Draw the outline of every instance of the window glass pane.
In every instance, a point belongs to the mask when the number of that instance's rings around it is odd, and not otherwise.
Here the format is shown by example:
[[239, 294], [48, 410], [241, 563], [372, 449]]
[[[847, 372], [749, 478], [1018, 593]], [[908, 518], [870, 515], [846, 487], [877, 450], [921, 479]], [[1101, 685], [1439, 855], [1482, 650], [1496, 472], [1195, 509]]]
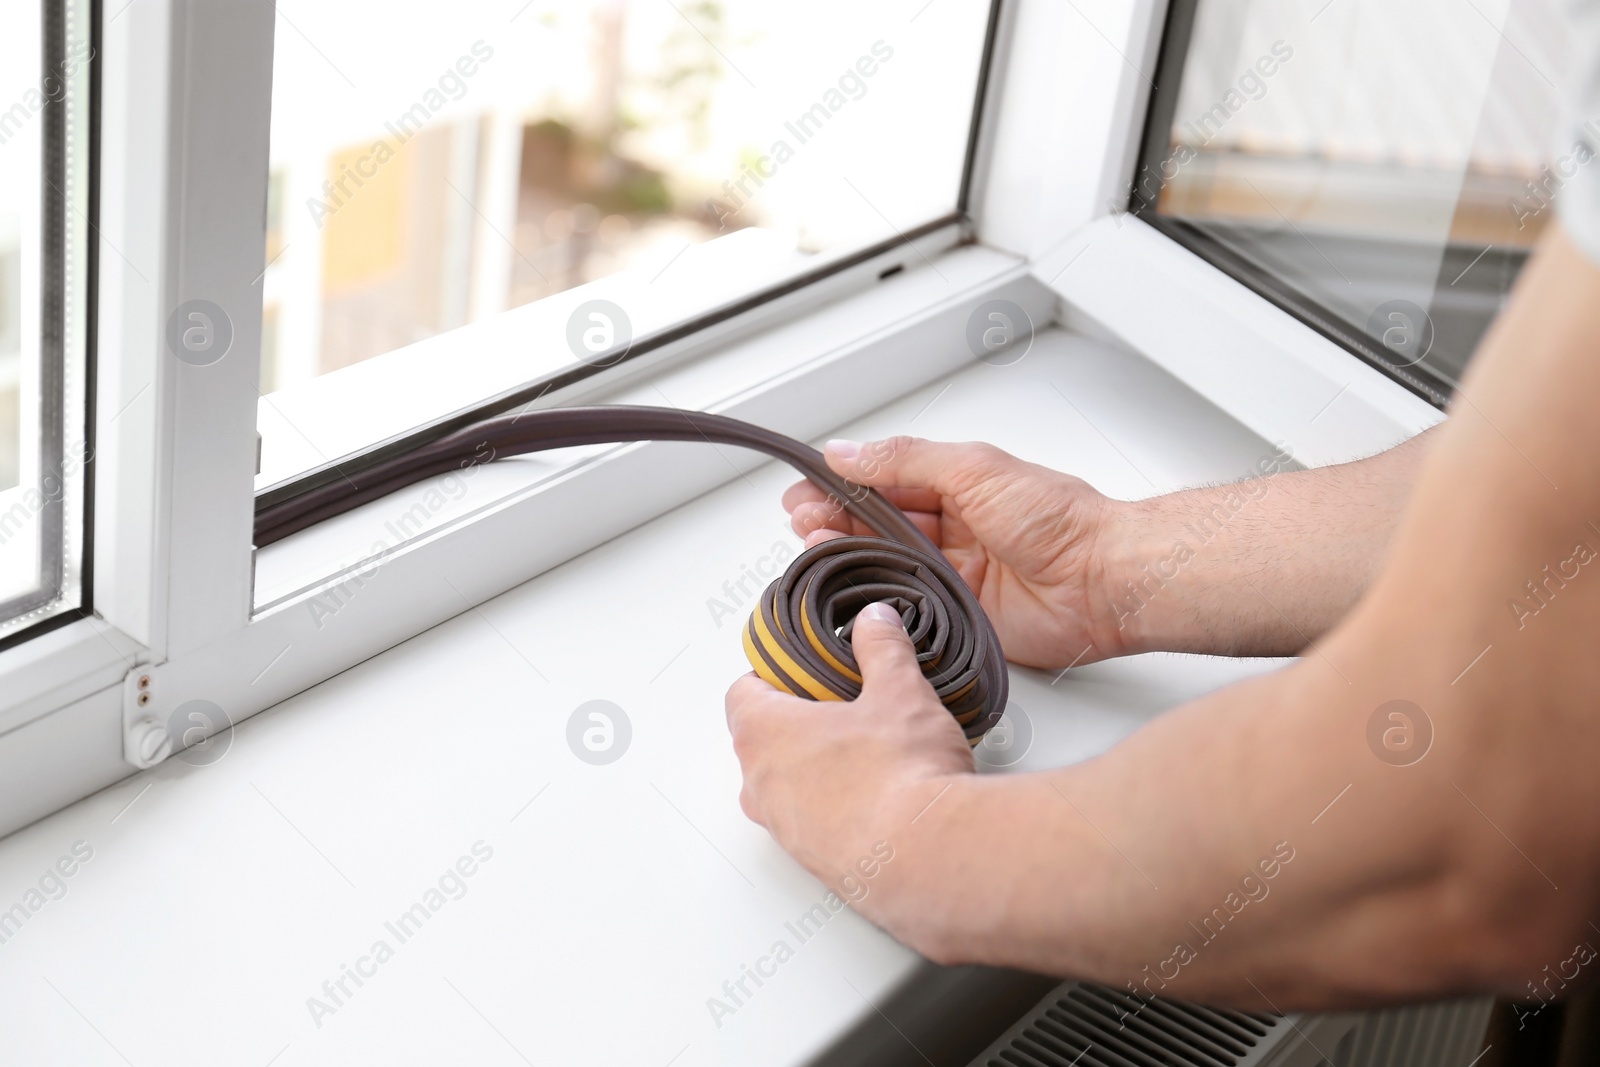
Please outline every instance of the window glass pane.
[[[790, 6], [758, 0], [484, 0], [408, 6], [403, 18], [381, 0], [323, 0], [277, 5], [262, 382], [263, 486], [416, 423], [605, 353], [612, 344], [647, 335], [838, 257], [955, 214], [988, 14], [989, 0], [945, 0], [866, 5], [833, 0]], [[430, 343], [454, 328], [499, 317], [507, 320], [489, 342], [471, 349]], [[598, 321], [578, 308], [590, 297], [618, 305], [626, 321]], [[327, 409], [342, 405], [348, 415], [330, 432]], [[344, 370], [340, 383], [304, 386]]]
[[1154, 117], [1160, 124], [1133, 184], [1132, 209], [1175, 221], [1225, 265], [1259, 280], [1317, 326], [1366, 348], [1372, 357], [1442, 393], [1453, 387], [1488, 324], [1502, 305], [1529, 248], [1551, 218], [1545, 162], [1561, 154], [1564, 39], [1551, 5], [1540, 3], [1462, 5], [1446, 0], [1394, 4], [1375, 0], [1187, 1], [1175, 7]]
[[9, 7], [0, 39], [0, 641], [18, 634], [28, 626], [81, 604], [82, 483], [85, 460], [83, 326], [87, 208], [87, 97], [89, 42], [86, 3], [33, 3]]

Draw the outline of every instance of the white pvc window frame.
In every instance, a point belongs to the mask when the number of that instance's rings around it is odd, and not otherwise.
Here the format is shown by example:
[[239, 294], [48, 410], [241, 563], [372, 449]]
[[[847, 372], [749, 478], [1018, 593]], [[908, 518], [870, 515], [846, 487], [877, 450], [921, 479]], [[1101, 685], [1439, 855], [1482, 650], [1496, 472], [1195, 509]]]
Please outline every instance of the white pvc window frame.
[[[137, 726], [200, 698], [222, 707], [232, 722], [261, 710], [734, 475], [725, 464], [673, 478], [654, 445], [625, 446], [416, 540], [384, 560], [384, 574], [324, 628], [305, 602], [350, 577], [334, 572], [258, 614], [252, 612], [253, 479], [274, 9], [271, 0], [140, 0], [106, 16], [103, 39], [95, 569], [96, 615], [0, 653], [0, 834], [128, 775], [139, 761]], [[1163, 14], [1159, 0], [1111, 0], [1090, 10], [1046, 0], [1003, 0], [970, 189], [968, 232], [953, 226], [679, 343], [630, 374], [687, 375], [705, 358], [747, 368], [710, 408], [811, 437], [974, 359], [964, 340], [966, 315], [997, 295], [1021, 304], [1040, 328], [1054, 321], [1095, 330], [1153, 359], [1267, 439], [1293, 441], [1296, 457], [1309, 464], [1385, 447], [1438, 419], [1439, 413], [1184, 249], [1111, 208], [1135, 150]], [[231, 321], [233, 356], [202, 367], [173, 358], [165, 344], [169, 318], [195, 299], [222, 307]], [[543, 551], [507, 566], [505, 547], [531, 527], [564, 531]], [[1326, 417], [1291, 425], [1282, 412], [1324, 403], [1343, 386]], [[1151, 304], [1182, 308], [1184, 329], [1160, 329]], [[906, 269], [881, 285], [877, 276], [896, 265]]]

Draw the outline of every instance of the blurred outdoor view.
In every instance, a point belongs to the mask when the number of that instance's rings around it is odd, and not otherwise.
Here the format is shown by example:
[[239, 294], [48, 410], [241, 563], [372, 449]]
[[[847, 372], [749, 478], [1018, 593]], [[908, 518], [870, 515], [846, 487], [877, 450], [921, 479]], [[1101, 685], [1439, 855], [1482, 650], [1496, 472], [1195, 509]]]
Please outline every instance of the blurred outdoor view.
[[[782, 277], [815, 256], [889, 237], [954, 210], [988, 7], [987, 0], [861, 4], [832, 0], [792, 6], [749, 0], [467, 0], [449, 4], [336, 0], [277, 5], [261, 390], [269, 395], [456, 328], [630, 269], [680, 317], [705, 309], [695, 304]], [[526, 342], [516, 381], [570, 359], [559, 322]], [[436, 362], [410, 365], [444, 382], [454, 370]], [[276, 405], [285, 418], [310, 420], [290, 399]], [[725, 250], [709, 256], [690, 251], [720, 239]]]
[[[46, 382], [61, 365], [53, 351], [48, 369], [42, 359], [42, 267], [46, 241], [42, 238], [44, 111], [49, 100], [61, 101], [81, 66], [75, 58], [46, 68], [43, 61], [41, 17], [48, 5], [30, 4], [7, 11], [5, 35], [0, 35], [0, 637], [8, 636], [66, 599], [77, 580], [70, 548], [76, 533], [69, 513], [73, 501], [62, 476], [71, 474], [61, 459], [61, 416], [72, 411], [72, 395], [46, 391]], [[76, 190], [67, 177], [57, 174], [56, 181], [70, 193]]]
[[[37, 328], [32, 315], [28, 316], [32, 330], [24, 331], [24, 266], [36, 277], [39, 267], [38, 231], [39, 153], [41, 95], [39, 10], [36, 4], [7, 16], [7, 33], [0, 35], [0, 493], [20, 485], [25, 451], [30, 463], [36, 463], [36, 447], [23, 448], [23, 433], [39, 434], [35, 413], [24, 419], [24, 393], [37, 406]], [[12, 524], [0, 520], [0, 542], [9, 539]], [[29, 284], [26, 290], [37, 300], [37, 284]], [[24, 338], [30, 339], [25, 353]]]
[[0, 491], [19, 485], [21, 453], [21, 238], [20, 214], [12, 190], [0, 183]]
[[1460, 3], [1455, 0], [1291, 0], [1199, 0], [1162, 168], [1150, 159], [1133, 194], [1165, 215], [1183, 219], [1272, 277], [1283, 280], [1385, 346], [1399, 364], [1417, 366], [1452, 386], [1540, 233], [1551, 221], [1563, 178], [1544, 167], [1547, 162], [1572, 166], [1577, 127], [1567, 128], [1561, 105], [1567, 36], [1561, 5], [1544, 0]]

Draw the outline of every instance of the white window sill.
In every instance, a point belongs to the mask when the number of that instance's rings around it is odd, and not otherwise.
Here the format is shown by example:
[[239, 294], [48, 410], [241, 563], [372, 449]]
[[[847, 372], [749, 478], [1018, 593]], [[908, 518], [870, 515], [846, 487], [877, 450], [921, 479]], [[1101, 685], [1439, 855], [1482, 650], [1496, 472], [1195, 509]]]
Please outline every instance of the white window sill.
[[[353, 582], [345, 566], [372, 575], [361, 561], [384, 531], [390, 501], [379, 502], [268, 547], [263, 586], [285, 593], [240, 627], [218, 626], [195, 651], [160, 661], [100, 620], [83, 620], [0, 655], [0, 834], [27, 824], [130, 774], [130, 727], [142, 719], [167, 722], [190, 700], [204, 699], [224, 710], [215, 718], [237, 722], [340, 672], [752, 468], [761, 457], [730, 449], [715, 457], [691, 445], [652, 444], [600, 450], [583, 462], [552, 469], [549, 457], [490, 466], [460, 509], [435, 514], [427, 531], [401, 545], [388, 542], [379, 580]], [[964, 323], [977, 302], [998, 295], [1018, 301], [1041, 323], [1052, 317], [1051, 300], [1015, 258], [985, 248], [961, 247], [880, 282], [883, 266], [923, 254], [906, 246], [763, 306], [749, 315], [714, 327], [606, 376], [585, 399], [642, 400], [704, 406], [808, 439], [969, 361]], [[135, 704], [127, 686], [131, 677], [148, 677], [147, 703]], [[393, 496], [395, 503], [431, 491], [426, 483]], [[318, 607], [318, 597], [337, 604], [336, 619]]]
[[[771, 462], [239, 725], [222, 760], [197, 768], [173, 759], [0, 841], [0, 909], [17, 902], [80, 839], [95, 852], [1, 949], [0, 994], [12, 1022], [0, 1030], [0, 1061], [97, 1063], [189, 1062], [378, 1063], [519, 1062], [507, 1043], [533, 1062], [668, 1063], [800, 1064], [852, 1026], [924, 963], [852, 913], [842, 912], [803, 945], [784, 928], [825, 892], [738, 811], [738, 774], [719, 711], [726, 684], [745, 669], [734, 620], [715, 624], [706, 602], [776, 543], [795, 544], [776, 499], [793, 474]], [[1243, 475], [1271, 447], [1143, 358], [1053, 330], [1015, 367], [966, 366], [841, 428], [860, 439], [902, 432], [947, 439], [985, 439], [1125, 496]], [[1186, 657], [1146, 657], [1074, 670], [1062, 679], [1014, 668], [1014, 701], [1032, 721], [1036, 740], [1016, 770], [1055, 765], [1101, 751], [1165, 708], [1271, 664]], [[578, 704], [598, 697], [624, 707], [634, 727], [630, 750], [611, 766], [586, 766], [566, 747], [566, 721]], [[405, 945], [386, 928], [481, 839], [495, 852]], [[718, 1029], [705, 1002], [785, 938], [796, 954]], [[395, 954], [317, 1026], [306, 1003], [384, 939]], [[183, 1013], [185, 1039], [173, 1045], [174, 1004], [205, 1006]], [[103, 945], [122, 945], [122, 967], [105, 968]]]

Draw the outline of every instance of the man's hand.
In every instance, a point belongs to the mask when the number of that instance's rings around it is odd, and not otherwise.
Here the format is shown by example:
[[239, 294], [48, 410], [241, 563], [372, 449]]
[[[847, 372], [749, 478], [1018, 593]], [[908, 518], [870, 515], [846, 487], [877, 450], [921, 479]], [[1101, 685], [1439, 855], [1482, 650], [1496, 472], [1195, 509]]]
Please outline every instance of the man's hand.
[[[1328, 632], [1366, 590], [1385, 556], [1405, 501], [1433, 434], [1429, 431], [1390, 451], [1354, 463], [1296, 472], [1286, 450], [1273, 450], [1238, 472], [1248, 480], [1127, 502], [1106, 497], [1078, 478], [1025, 462], [990, 445], [941, 443], [902, 436], [869, 443], [830, 441], [825, 453], [830, 467], [853, 482], [878, 488], [932, 539], [979, 597], [1012, 663], [1058, 669], [1142, 651], [1174, 651], [1229, 655], [1291, 655]], [[808, 481], [788, 489], [782, 501], [808, 546], [837, 535], [873, 533]]]
[[[973, 776], [956, 727], [915, 677], [905, 646], [860, 647], [887, 636], [883, 622], [863, 626], [857, 641], [868, 693], [852, 704], [806, 704], [745, 679], [729, 695], [729, 715], [746, 780], [745, 808], [817, 874], [831, 881], [878, 838], [892, 841], [896, 856], [861, 911], [911, 947], [942, 963], [988, 963], [1094, 980], [1144, 993], [1280, 1011], [1337, 1009], [1490, 991], [1545, 999], [1547, 976], [1583, 960], [1600, 896], [1600, 718], [1593, 713], [1600, 680], [1600, 425], [1591, 408], [1600, 390], [1600, 269], [1555, 229], [1545, 237], [1462, 384], [1452, 418], [1429, 442], [1339, 469], [1275, 474], [1266, 490], [1229, 503], [1220, 489], [1133, 505], [1136, 521], [1104, 541], [1138, 541], [1155, 508], [1182, 517], [1184, 497], [1201, 506], [1165, 535], [1195, 526], [1196, 557], [1152, 592], [1139, 622], [1180, 604], [1218, 633], [1245, 628], [1252, 648], [1274, 635], [1258, 621], [1271, 611], [1313, 654], [1164, 714], [1099, 757], [1044, 772]], [[1019, 543], [1087, 546], [1081, 535], [1050, 541], [1062, 505], [1047, 493], [1011, 510], [1048, 481], [989, 449], [933, 445], [960, 473], [935, 494], [899, 499], [932, 521], [953, 554], [990, 609], [1012, 626], [1009, 582], [1026, 593], [1011, 553]], [[918, 468], [910, 446], [874, 476], [830, 455], [836, 471], [899, 489], [948, 476]], [[1015, 520], [1014, 531], [978, 517], [992, 509]], [[1400, 722], [1410, 740], [1391, 742], [1388, 728]], [[1326, 604], [1329, 589], [1358, 604]]]
[[[1029, 667], [1058, 668], [1091, 662], [1125, 653], [1116, 619], [1110, 614], [1096, 545], [1120, 505], [1077, 478], [1026, 462], [987, 444], [935, 442], [909, 437], [897, 437], [864, 445], [846, 441], [829, 441], [825, 454], [831, 468], [853, 482], [880, 489], [931, 538], [977, 596], [994, 625], [1009, 660]], [[811, 545], [835, 536], [873, 533], [807, 480], [791, 487], [782, 498], [795, 530]]]
[[817, 876], [836, 888], [838, 879], [879, 840], [906, 826], [940, 789], [940, 781], [975, 769], [963, 732], [922, 675], [898, 615], [886, 604], [871, 604], [858, 615], [851, 643], [863, 677], [863, 695], [851, 702], [814, 701], [783, 694], [752, 673], [738, 679], [726, 695], [727, 720], [745, 780], [740, 801], [746, 815], [768, 829], [777, 841]]

